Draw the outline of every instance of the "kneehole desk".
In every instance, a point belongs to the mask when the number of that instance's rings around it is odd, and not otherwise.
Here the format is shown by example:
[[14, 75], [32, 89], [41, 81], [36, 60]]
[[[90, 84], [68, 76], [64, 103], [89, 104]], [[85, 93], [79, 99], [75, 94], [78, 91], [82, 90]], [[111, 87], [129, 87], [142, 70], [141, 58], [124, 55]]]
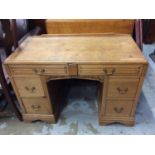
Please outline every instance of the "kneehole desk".
[[47, 82], [52, 80], [67, 79], [73, 79], [71, 78], [94, 80], [99, 81], [101, 85], [99, 97], [98, 109], [99, 123], [102, 125], [117, 122], [129, 125], [134, 125], [134, 116], [140, 93], [147, 67], [147, 63], [140, 50], [130, 35], [111, 35], [113, 34], [97, 35], [47, 35], [27, 38], [16, 50], [16, 51], [5, 60], [5, 66], [17, 97], [20, 104], [22, 114], [24, 121], [29, 121], [42, 120], [53, 124], [56, 120], [58, 106], [54, 98], [59, 96], [53, 93], [57, 92], [62, 88], [55, 88], [54, 83], [51, 87], [52, 95], [50, 95], [47, 86]]

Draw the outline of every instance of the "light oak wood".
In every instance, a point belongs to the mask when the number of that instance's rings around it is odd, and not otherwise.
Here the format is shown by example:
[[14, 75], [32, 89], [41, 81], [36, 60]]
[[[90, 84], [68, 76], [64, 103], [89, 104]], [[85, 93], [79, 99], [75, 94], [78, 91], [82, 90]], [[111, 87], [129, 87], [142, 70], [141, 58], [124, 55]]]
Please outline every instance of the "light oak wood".
[[111, 117], [107, 116], [109, 117], [104, 116], [104, 119], [100, 119], [99, 124], [102, 125], [106, 125], [111, 124], [115, 122], [115, 123], [119, 123], [129, 126], [133, 126], [135, 121], [133, 117]]
[[110, 79], [110, 77], [108, 82], [109, 86], [107, 92], [107, 98], [135, 98], [137, 92], [139, 81], [139, 79]]
[[19, 93], [21, 97], [34, 97], [45, 96], [41, 81], [41, 79], [37, 77], [30, 77], [26, 79], [27, 78], [21, 77], [15, 77], [14, 80]]
[[116, 33], [129, 34], [133, 34], [134, 20], [125, 20], [119, 19], [121, 20], [115, 19], [107, 20], [103, 19], [97, 20], [90, 19], [86, 19], [82, 20], [82, 19], [77, 20], [67, 19], [62, 20], [54, 19], [56, 20], [51, 20], [47, 19], [46, 22], [47, 33], [50, 34], [72, 34], [79, 33], [77, 34], [84, 33]]
[[28, 122], [37, 121], [35, 120], [40, 121], [46, 121], [48, 123], [55, 123], [55, 116], [53, 115], [49, 115], [45, 114], [47, 115], [37, 114], [23, 114], [23, 118], [25, 122]]
[[[142, 71], [142, 66], [140, 65], [90, 65], [82, 64], [77, 66], [79, 66], [79, 75], [103, 75], [110, 74], [114, 76], [122, 76], [120, 75], [129, 76], [136, 76], [138, 75], [139, 77]], [[126, 69], [127, 68], [129, 69]]]
[[20, 108], [19, 109], [21, 113], [25, 113], [25, 108], [24, 107], [21, 99], [18, 91], [13, 78], [12, 77], [11, 71], [8, 65], [5, 65], [5, 68], [9, 76], [11, 83], [13, 87], [13, 89], [17, 97], [18, 101], [20, 105]]
[[145, 59], [140, 50], [130, 35], [78, 35], [74, 35], [62, 36], [56, 35], [58, 36], [44, 37], [30, 37], [25, 40], [21, 45], [6, 61], [7, 64], [21, 64], [54, 64], [54, 65], [58, 64], [75, 63], [98, 64], [111, 64], [112, 61], [114, 65], [115, 64], [123, 64], [121, 63], [128, 64], [145, 64], [147, 63]]
[[67, 65], [63, 65], [61, 64], [59, 65], [37, 65], [39, 66], [33, 65], [12, 65], [10, 66], [11, 68], [12, 75], [16, 75], [15, 76], [23, 74], [24, 75], [42, 75], [40, 74], [49, 75], [53, 74], [60, 75], [68, 75], [67, 69]]
[[77, 76], [78, 75], [78, 71], [77, 64], [75, 64], [69, 63], [68, 66], [68, 72], [70, 76]]
[[129, 117], [132, 109], [133, 101], [121, 100], [108, 100], [106, 104], [106, 107], [105, 116], [113, 117], [111, 116], [118, 117]]
[[[41, 120], [54, 123], [57, 119], [60, 111], [61, 85], [58, 84], [60, 79], [71, 79], [73, 78], [93, 80], [99, 81], [100, 85], [99, 106], [99, 123], [103, 125], [115, 122], [122, 123], [126, 125], [134, 125], [134, 116], [140, 93], [147, 67], [147, 62], [134, 41], [130, 35], [102, 34], [84, 34], [82, 35], [49, 35], [37, 37], [31, 37], [24, 41], [12, 55], [6, 59], [5, 64], [15, 91], [22, 109], [23, 117], [25, 121]], [[47, 84], [52, 81], [49, 89]]]
[[22, 100], [26, 110], [26, 113], [33, 114], [52, 114], [52, 112], [50, 106], [48, 104], [48, 100], [45, 98], [23, 98]]

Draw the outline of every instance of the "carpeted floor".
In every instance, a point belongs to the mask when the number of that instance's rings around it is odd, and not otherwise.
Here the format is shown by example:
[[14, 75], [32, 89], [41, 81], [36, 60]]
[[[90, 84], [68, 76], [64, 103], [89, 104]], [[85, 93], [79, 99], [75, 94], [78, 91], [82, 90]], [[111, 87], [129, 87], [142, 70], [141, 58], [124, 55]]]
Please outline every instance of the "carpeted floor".
[[152, 52], [155, 47], [155, 45], [144, 45], [144, 54], [149, 62], [149, 67], [144, 83], [136, 113], [135, 120], [136, 118], [136, 122], [134, 127], [127, 127], [123, 125], [119, 124], [114, 124], [106, 126], [98, 126], [97, 103], [96, 95], [97, 89], [97, 84], [92, 82], [90, 87], [86, 82], [84, 86], [79, 84], [75, 84], [71, 89], [68, 95], [67, 100], [67, 105], [63, 110], [60, 117], [58, 122], [55, 124], [48, 124], [44, 122], [40, 122], [28, 123], [20, 122], [15, 116], [0, 118], [0, 134], [32, 134], [36, 135], [37, 134], [41, 135], [48, 134], [65, 134], [69, 135], [80, 134], [134, 134], [155, 134], [155, 102], [154, 98], [155, 90], [155, 63], [147, 56]]

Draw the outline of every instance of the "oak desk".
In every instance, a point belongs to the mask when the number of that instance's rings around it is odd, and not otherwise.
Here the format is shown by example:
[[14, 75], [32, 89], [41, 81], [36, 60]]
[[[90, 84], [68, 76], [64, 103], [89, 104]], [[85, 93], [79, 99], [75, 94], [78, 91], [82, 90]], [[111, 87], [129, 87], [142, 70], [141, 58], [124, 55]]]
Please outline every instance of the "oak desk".
[[94, 80], [99, 81], [101, 85], [98, 108], [99, 118], [99, 123], [103, 125], [108, 123], [119, 122], [128, 125], [134, 125], [134, 116], [144, 77], [147, 67], [147, 63], [140, 50], [130, 35], [106, 35], [48, 35], [37, 37], [30, 37], [24, 41], [12, 55], [6, 59], [5, 66], [7, 70], [22, 110], [23, 119], [26, 121], [42, 120], [53, 123], [55, 122], [56, 112], [54, 105], [56, 104], [49, 94], [47, 86], [47, 82], [51, 80], [66, 79], [74, 78]]

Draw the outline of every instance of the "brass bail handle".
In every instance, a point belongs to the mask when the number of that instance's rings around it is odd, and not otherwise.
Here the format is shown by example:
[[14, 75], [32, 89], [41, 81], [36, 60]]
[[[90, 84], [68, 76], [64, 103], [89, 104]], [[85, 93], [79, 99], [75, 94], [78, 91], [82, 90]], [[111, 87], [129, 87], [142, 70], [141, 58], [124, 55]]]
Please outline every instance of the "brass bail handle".
[[106, 75], [113, 75], [115, 72], [116, 71], [114, 67], [113, 69], [105, 69], [103, 70]]
[[34, 111], [38, 111], [40, 108], [40, 106], [38, 105], [33, 105], [30, 107], [32, 107]]
[[34, 69], [34, 72], [39, 75], [41, 75], [45, 73], [45, 69]]
[[114, 107], [115, 112], [118, 113], [122, 113], [124, 109], [123, 107], [120, 108]]
[[36, 88], [37, 87], [32, 87], [30, 88], [26, 86], [25, 89], [30, 92], [33, 93], [35, 92]]
[[128, 88], [121, 89], [119, 86], [117, 89], [120, 94], [126, 94], [128, 92]]

